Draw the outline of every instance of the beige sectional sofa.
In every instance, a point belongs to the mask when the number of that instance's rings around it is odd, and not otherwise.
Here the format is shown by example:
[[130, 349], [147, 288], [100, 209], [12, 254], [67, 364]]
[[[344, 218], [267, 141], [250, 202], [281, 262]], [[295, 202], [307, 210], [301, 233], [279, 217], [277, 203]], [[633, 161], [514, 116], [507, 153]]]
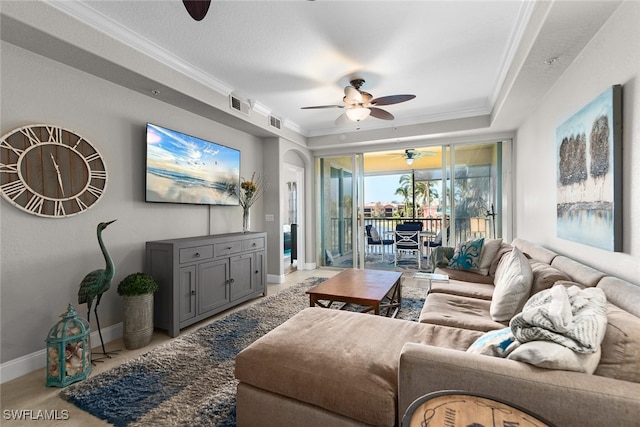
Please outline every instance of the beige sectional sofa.
[[[569, 258], [522, 239], [516, 239], [510, 244], [502, 243], [492, 259], [486, 275], [471, 272], [443, 269], [452, 279], [448, 282], [434, 282], [425, 302], [419, 322], [415, 322], [320, 308], [305, 309], [243, 350], [236, 358], [237, 396], [237, 422], [239, 426], [344, 426], [365, 425], [388, 426], [399, 425], [406, 410], [415, 399], [430, 392], [445, 390], [460, 390], [492, 396], [528, 409], [558, 426], [640, 426], [640, 287], [596, 270]], [[492, 299], [505, 279], [501, 263], [519, 251], [528, 258], [531, 277], [531, 296], [558, 284], [601, 288], [607, 299], [607, 324], [602, 343], [599, 363], [593, 374], [558, 369], [542, 368], [521, 361], [472, 353], [466, 350], [488, 332], [504, 329], [510, 322], [492, 320]]]

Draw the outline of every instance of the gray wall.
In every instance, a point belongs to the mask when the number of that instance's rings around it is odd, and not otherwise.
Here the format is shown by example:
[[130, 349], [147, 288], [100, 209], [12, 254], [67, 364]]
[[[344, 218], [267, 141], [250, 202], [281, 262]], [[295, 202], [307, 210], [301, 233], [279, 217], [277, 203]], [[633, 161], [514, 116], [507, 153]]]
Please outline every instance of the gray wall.
[[[151, 122], [242, 150], [241, 173], [248, 177], [254, 170], [263, 173], [263, 140], [172, 106], [9, 44], [1, 42], [1, 134], [24, 125], [42, 123], [58, 125], [75, 131], [93, 143], [105, 158], [109, 174], [108, 189], [98, 204], [83, 214], [63, 219], [40, 218], [18, 210], [4, 200], [0, 201], [1, 363], [44, 349], [46, 333], [71, 301], [82, 316], [86, 316], [86, 306], [77, 304], [78, 286], [85, 274], [105, 265], [94, 234], [97, 223], [118, 218], [104, 233], [105, 243], [115, 263], [116, 274], [111, 287], [102, 300], [99, 311], [102, 328], [121, 322], [122, 303], [115, 288], [124, 275], [144, 269], [144, 243], [149, 240], [200, 235], [242, 230], [240, 207], [212, 207], [181, 205], [148, 204], [144, 202], [145, 123]], [[252, 209], [252, 226], [260, 231], [264, 227], [262, 201]]]
[[[628, 1], [623, 3], [545, 97], [523, 125], [519, 127], [514, 147], [515, 153], [515, 236], [539, 242], [557, 251], [587, 263], [603, 271], [614, 274], [640, 285], [640, 186], [640, 93], [639, 75], [640, 71], [640, 2]], [[610, 252], [558, 238], [556, 234], [556, 175], [555, 134], [557, 126], [613, 84], [623, 84], [623, 197], [623, 253]]]

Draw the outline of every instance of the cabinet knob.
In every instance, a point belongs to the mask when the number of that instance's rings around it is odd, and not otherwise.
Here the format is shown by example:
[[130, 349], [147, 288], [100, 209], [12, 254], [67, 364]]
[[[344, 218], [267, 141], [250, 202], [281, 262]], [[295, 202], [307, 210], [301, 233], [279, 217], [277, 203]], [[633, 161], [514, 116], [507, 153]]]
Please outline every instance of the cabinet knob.
[[233, 282], [234, 284], [234, 280], [232, 277], [230, 280], [231, 285]]
[[254, 242], [252, 245], [254, 247], [258, 245]]
[[195, 258], [199, 258], [200, 257], [200, 253], [198, 252], [197, 251], [194, 255]]
[[196, 295], [196, 291], [194, 290], [192, 290], [191, 293], [191, 295]]
[[255, 270], [255, 272], [253, 273], [258, 274], [259, 272], [259, 270]]

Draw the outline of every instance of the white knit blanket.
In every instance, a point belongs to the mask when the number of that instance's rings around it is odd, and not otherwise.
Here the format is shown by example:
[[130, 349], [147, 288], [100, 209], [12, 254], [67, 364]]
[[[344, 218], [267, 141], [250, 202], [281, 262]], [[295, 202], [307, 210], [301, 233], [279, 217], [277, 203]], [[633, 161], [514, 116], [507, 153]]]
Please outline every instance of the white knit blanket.
[[553, 341], [579, 353], [593, 353], [597, 351], [603, 339], [607, 323], [607, 303], [605, 294], [601, 289], [595, 288], [581, 289], [575, 285], [569, 288], [559, 285], [535, 294], [524, 306], [522, 312], [513, 317], [510, 323], [511, 330], [517, 340], [522, 343], [530, 341]]

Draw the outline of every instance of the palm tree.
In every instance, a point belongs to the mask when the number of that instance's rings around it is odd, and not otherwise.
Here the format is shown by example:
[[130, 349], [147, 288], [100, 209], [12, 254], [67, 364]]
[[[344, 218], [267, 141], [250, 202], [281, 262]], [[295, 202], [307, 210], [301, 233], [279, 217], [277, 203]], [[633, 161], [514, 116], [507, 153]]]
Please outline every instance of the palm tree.
[[400, 186], [394, 194], [402, 196], [404, 200], [405, 208], [407, 215], [411, 214], [409, 208], [411, 203], [409, 203], [413, 196], [413, 178], [411, 174], [406, 174], [399, 177], [399, 182]]

